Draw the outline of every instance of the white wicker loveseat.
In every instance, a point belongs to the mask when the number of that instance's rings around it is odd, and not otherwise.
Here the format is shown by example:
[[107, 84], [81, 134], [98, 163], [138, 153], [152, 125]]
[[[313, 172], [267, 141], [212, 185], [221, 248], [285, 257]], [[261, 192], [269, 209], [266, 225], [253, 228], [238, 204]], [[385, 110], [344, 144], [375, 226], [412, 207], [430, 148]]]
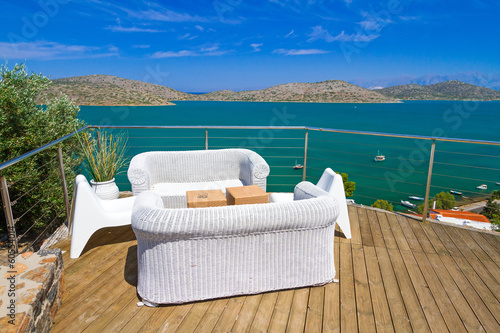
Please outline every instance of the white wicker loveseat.
[[268, 291], [324, 284], [333, 281], [335, 276], [334, 255], [334, 230], [339, 211], [337, 201], [325, 191], [308, 182], [302, 182], [295, 187], [295, 200], [290, 202], [202, 208], [166, 209], [159, 195], [152, 191], [142, 193], [137, 197], [132, 214], [132, 227], [136, 235], [138, 247], [138, 279], [137, 292], [146, 305], [173, 304], [245, 294], [254, 294]]
[[186, 191], [193, 190], [200, 190], [221, 189], [225, 194], [225, 188], [230, 187], [248, 185], [257, 185], [266, 191], [266, 180], [270, 170], [268, 164], [259, 154], [247, 149], [222, 149], [218, 150], [176, 151], [162, 151], [141, 153], [133, 157], [130, 163], [128, 171], [128, 178], [132, 186], [133, 195], [137, 195], [143, 191], [152, 190], [160, 194], [166, 208], [187, 208]]

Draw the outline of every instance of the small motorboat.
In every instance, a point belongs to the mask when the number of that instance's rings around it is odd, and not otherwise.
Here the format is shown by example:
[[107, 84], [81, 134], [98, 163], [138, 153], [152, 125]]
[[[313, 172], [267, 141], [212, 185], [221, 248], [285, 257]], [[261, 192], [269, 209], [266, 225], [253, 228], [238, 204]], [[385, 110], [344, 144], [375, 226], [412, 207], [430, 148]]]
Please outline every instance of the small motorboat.
[[293, 169], [302, 169], [304, 166], [296, 162], [298, 161], [296, 159], [295, 164], [293, 167]]
[[487, 189], [487, 185], [485, 184], [481, 184], [481, 185], [476, 187], [477, 189], [486, 190]]
[[500, 182], [495, 182], [497, 183], [495, 184], [500, 186]]
[[376, 157], [375, 155], [374, 161], [376, 162], [380, 162], [385, 161], [385, 156], [380, 154], [380, 152], [379, 150]]
[[409, 199], [420, 201], [424, 201], [425, 199], [423, 197], [413, 196], [409, 196]]
[[452, 190], [450, 190], [450, 193], [456, 195], [462, 195], [463, 193], [458, 191]]
[[415, 208], [418, 207], [414, 204], [408, 201], [402, 200], [401, 199], [401, 204], [407, 207], [411, 208]]

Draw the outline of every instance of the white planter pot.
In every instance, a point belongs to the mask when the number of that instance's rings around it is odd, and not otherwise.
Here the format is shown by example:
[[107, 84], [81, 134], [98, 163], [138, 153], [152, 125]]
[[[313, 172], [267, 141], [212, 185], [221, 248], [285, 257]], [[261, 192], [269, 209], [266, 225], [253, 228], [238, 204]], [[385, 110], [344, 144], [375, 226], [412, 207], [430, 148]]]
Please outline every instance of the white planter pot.
[[93, 180], [90, 181], [92, 188], [98, 197], [104, 200], [108, 200], [117, 199], [119, 196], [119, 189], [116, 184], [114, 177], [113, 179], [108, 181], [102, 182], [96, 182]]

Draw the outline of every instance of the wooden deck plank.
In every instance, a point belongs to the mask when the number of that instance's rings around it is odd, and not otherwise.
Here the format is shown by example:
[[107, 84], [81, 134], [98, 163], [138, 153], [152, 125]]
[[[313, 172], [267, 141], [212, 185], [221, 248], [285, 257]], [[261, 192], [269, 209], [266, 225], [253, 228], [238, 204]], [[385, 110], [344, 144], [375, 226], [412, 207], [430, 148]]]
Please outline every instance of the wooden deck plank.
[[497, 253], [500, 253], [500, 233], [496, 232], [497, 233], [481, 233], [482, 235], [488, 242], [492, 247], [496, 249]]
[[[153, 308], [145, 306], [140, 307], [137, 312], [138, 305], [137, 307], [136, 302], [131, 302], [124, 311], [124, 316], [121, 323], [113, 327], [113, 331], [118, 332], [136, 332], [140, 331], [144, 324], [148, 322], [152, 315], [158, 311], [158, 308]], [[110, 332], [109, 328], [113, 321], [114, 321], [122, 315], [121, 313], [113, 319], [103, 330]]]
[[196, 327], [195, 332], [211, 332], [216, 324], [221, 314], [224, 310], [229, 300], [227, 297], [223, 299], [218, 299], [211, 302], [208, 308]]
[[386, 248], [375, 248], [376, 253], [381, 273], [383, 283], [392, 319], [395, 332], [410, 332], [411, 330], [410, 320], [408, 316], [401, 292], [401, 289], [399, 285]]
[[229, 332], [233, 326], [240, 311], [244, 303], [246, 296], [241, 296], [237, 297], [230, 298], [224, 310], [216, 324], [212, 332]]
[[[388, 214], [383, 212], [377, 211], [377, 216], [384, 241], [386, 248], [391, 248], [395, 249], [398, 248], [397, 243], [392, 232], [391, 227], [388, 220]], [[395, 214], [391, 214], [389, 215], [393, 215]]]
[[255, 295], [247, 296], [242, 307], [237, 319], [233, 326], [231, 331], [236, 332], [249, 332], [253, 319], [261, 301], [263, 295], [261, 294]]
[[483, 328], [488, 332], [498, 332], [500, 328], [496, 320], [490, 312], [476, 291], [474, 287], [460, 269], [455, 261], [456, 258], [445, 256], [441, 256], [440, 258], [444, 265], [466, 299], [470, 307], [475, 313]]
[[449, 254], [454, 257], [458, 256], [461, 257], [463, 256], [461, 252], [447, 233], [445, 229], [449, 227], [448, 226], [444, 226], [440, 224], [434, 223], [432, 223], [431, 226], [434, 231], [439, 238], [441, 242], [445, 247]]
[[309, 296], [310, 288], [303, 288], [295, 290], [291, 308], [287, 328], [287, 332], [293, 333], [298, 332], [304, 332], [306, 316], [307, 312], [307, 307]]
[[411, 228], [414, 234], [417, 239], [419, 244], [424, 252], [429, 253], [436, 253], [436, 252], [432, 244], [422, 226], [422, 222], [406, 217], [400, 217], [405, 220]]
[[158, 330], [163, 324], [167, 319], [176, 306], [174, 305], [170, 305], [168, 306], [161, 306], [156, 312], [152, 314], [148, 321], [144, 324], [138, 332], [157, 332]]
[[[367, 209], [367, 215], [369, 224], [371, 231], [374, 246], [377, 247], [386, 247], [378, 218], [377, 213], [375, 210]], [[368, 246], [370, 246], [367, 244], [363, 244]]]
[[484, 331], [481, 325], [458, 287], [446, 268], [438, 255], [434, 254], [428, 254], [428, 259], [439, 279], [450, 300], [466, 328], [470, 332], [479, 332]]
[[308, 305], [308, 309], [306, 317], [305, 328], [305, 332], [318, 332], [322, 331], [323, 317], [324, 296], [325, 290], [324, 286], [319, 286], [315, 287], [311, 287], [309, 297]]
[[202, 317], [204, 316], [210, 305], [211, 301], [203, 301], [194, 303], [189, 312], [178, 326], [177, 330], [181, 332], [193, 332], [200, 322]]
[[357, 213], [358, 211], [358, 219], [360, 228], [361, 238], [362, 244], [366, 246], [374, 246], [373, 236], [372, 235], [366, 209], [358, 208]]
[[[195, 305], [192, 303], [188, 303], [186, 304], [178, 305], [171, 311], [169, 315], [166, 319], [161, 325], [157, 331], [158, 333], [176, 332], [178, 328], [191, 309]], [[115, 332], [112, 330], [107, 330], [107, 332]]]
[[488, 307], [499, 324], [500, 322], [500, 303], [491, 291], [478, 274], [475, 269], [471, 266], [470, 262], [463, 258], [455, 258], [455, 262], [456, 262], [460, 269], [465, 275], [469, 281], [474, 287], [474, 289], [478, 294], [487, 307]]
[[135, 290], [132, 288], [126, 288], [125, 291], [116, 298], [114, 300], [109, 306], [103, 307], [94, 314], [89, 320], [89, 325], [83, 331], [88, 333], [93, 332], [101, 332], [104, 327], [114, 318], [128, 305], [133, 302], [137, 302], [137, 298]]
[[341, 308], [340, 312], [341, 324], [341, 332], [356, 332], [358, 329], [358, 324], [356, 309], [356, 295], [355, 291], [353, 266], [351, 244], [345, 243], [340, 243], [340, 275], [339, 279], [340, 287], [340, 298]]
[[352, 243], [361, 244], [361, 234], [358, 216], [357, 210], [356, 206], [350, 205], [348, 205], [348, 210], [350, 223], [351, 231], [351, 237], [350, 242]]
[[484, 237], [485, 233], [482, 232], [472, 231], [473, 230], [469, 231], [469, 235], [474, 239], [481, 248], [488, 256], [491, 260], [497, 264], [497, 266], [500, 265], [500, 252], [490, 244], [486, 238]]
[[475, 238], [471, 236], [471, 232], [472, 233], [476, 232], [464, 229], [459, 228], [455, 228], [455, 231], [459, 234], [462, 239], [472, 251], [475, 255], [478, 258], [482, 261], [492, 261], [492, 259], [483, 249], [477, 242]]
[[[70, 298], [69, 289], [63, 300], [65, 306], [59, 310], [55, 321], [58, 322], [57, 329], [63, 329], [70, 325], [77, 325], [73, 322], [75, 315], [81, 321], [85, 321], [85, 319], [90, 317], [100, 308], [112, 302], [114, 300], [108, 296], [118, 292], [123, 292], [121, 288], [129, 288], [128, 282], [123, 279], [116, 279], [115, 276], [123, 276], [123, 266], [126, 267], [126, 274], [134, 274], [137, 268], [132, 265], [126, 266], [126, 258], [124, 256], [116, 265], [112, 267], [102, 276], [90, 281], [87, 288], [79, 294], [77, 294]], [[118, 285], [109, 283], [110, 280], [119, 280]]]
[[259, 305], [259, 307], [253, 320], [252, 325], [250, 329], [251, 332], [267, 332], [269, 325], [276, 302], [278, 296], [278, 292], [269, 292], [264, 295]]
[[397, 219], [401, 227], [401, 229], [407, 241], [409, 246], [412, 251], [423, 251], [423, 249], [419, 241], [415, 235], [410, 225], [410, 221], [408, 219], [400, 215], [396, 215]]
[[385, 289], [382, 280], [382, 278], [375, 248], [371, 247], [364, 247], [364, 254], [365, 258], [367, 275], [369, 284], [369, 288], [375, 323], [376, 331], [380, 333], [387, 332], [394, 332], [392, 320]]
[[287, 327], [291, 307], [294, 295], [294, 289], [279, 292], [268, 330], [270, 332], [285, 332]]
[[367, 248], [371, 246], [364, 247], [353, 243], [352, 248], [353, 267], [355, 288], [356, 300], [356, 306], [359, 331], [366, 332], [376, 332], [374, 315], [368, 282], [368, 278], [366, 270], [364, 252], [363, 248]]
[[388, 249], [389, 255], [398, 283], [400, 290], [410, 322], [413, 332], [429, 332], [431, 331], [419, 300], [412, 281], [410, 277], [402, 257], [401, 252], [395, 249]]
[[435, 231], [432, 227], [432, 222], [420, 222], [420, 225], [424, 231], [427, 237], [431, 243], [434, 249], [435, 253], [442, 255], [450, 255], [450, 254]]
[[[324, 314], [323, 315], [323, 333], [329, 333], [333, 332], [337, 333], [340, 332], [340, 284], [337, 282], [333, 282], [326, 285], [325, 286]], [[334, 246], [334, 253], [335, 261], [336, 277], [338, 282], [339, 274], [340, 264], [340, 243], [335, 239]]]
[[393, 214], [389, 214], [387, 215], [389, 224], [394, 238], [395, 239], [398, 246], [398, 249], [403, 251], [410, 250], [410, 247], [405, 237], [402, 229], [397, 218], [397, 215]]
[[465, 332], [467, 331], [454, 307], [431, 265], [427, 258], [426, 254], [421, 252], [415, 252], [413, 255], [425, 280], [426, 286], [430, 291], [445, 322], [449, 330], [455, 332]]

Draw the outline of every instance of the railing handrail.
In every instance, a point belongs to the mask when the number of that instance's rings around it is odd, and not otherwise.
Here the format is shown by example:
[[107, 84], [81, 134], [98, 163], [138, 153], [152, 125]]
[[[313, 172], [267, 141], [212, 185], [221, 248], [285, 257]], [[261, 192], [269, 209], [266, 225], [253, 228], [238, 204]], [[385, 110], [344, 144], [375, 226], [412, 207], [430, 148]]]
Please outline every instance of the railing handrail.
[[101, 125], [89, 125], [88, 128], [99, 128], [122, 129], [277, 129], [300, 130], [307, 130], [340, 133], [377, 136], [392, 137], [410, 139], [416, 139], [434, 141], [469, 143], [477, 144], [494, 145], [500, 146], [500, 141], [479, 140], [458, 138], [438, 137], [391, 133], [367, 131], [363, 131], [342, 129], [325, 128], [304, 126], [246, 126], [212, 125]]
[[15, 158], [0, 164], [0, 171], [17, 163], [44, 150], [49, 148], [71, 137], [77, 133], [78, 133], [89, 128], [89, 126], [85, 126], [73, 132], [55, 140], [40, 147], [28, 152], [21, 155]]

